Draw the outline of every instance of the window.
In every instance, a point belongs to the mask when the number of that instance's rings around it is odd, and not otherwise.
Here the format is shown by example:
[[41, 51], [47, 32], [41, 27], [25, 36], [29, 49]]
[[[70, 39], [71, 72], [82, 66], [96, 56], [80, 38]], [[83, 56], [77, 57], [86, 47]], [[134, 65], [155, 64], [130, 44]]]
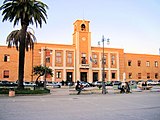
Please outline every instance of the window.
[[146, 61], [146, 66], [149, 67], [150, 65], [150, 61]]
[[61, 72], [57, 72], [56, 74], [56, 78], [61, 78]]
[[85, 31], [85, 27], [86, 29], [85, 24], [82, 24], [81, 26], [81, 30], [84, 31]]
[[158, 79], [158, 73], [155, 73], [155, 79]]
[[9, 70], [4, 70], [3, 78], [9, 78]]
[[67, 63], [71, 64], [72, 62], [72, 53], [68, 53], [67, 56]]
[[6, 62], [10, 61], [10, 55], [5, 54], [4, 57], [4, 62]]
[[141, 79], [141, 73], [138, 73], [138, 79]]
[[50, 57], [46, 57], [46, 62], [49, 63], [50, 63]]
[[62, 55], [61, 57], [61, 52], [56, 52], [56, 63], [61, 63], [62, 61], [61, 59]]
[[141, 66], [141, 62], [142, 61], [138, 60], [137, 65], [140, 66]]
[[132, 73], [129, 73], [128, 78], [131, 79], [132, 79]]
[[155, 61], [155, 67], [158, 67], [158, 61]]
[[86, 53], [82, 53], [82, 55], [81, 59], [82, 57], [81, 62], [82, 64], [86, 64], [87, 60], [86, 59]]
[[97, 64], [97, 60], [98, 62], [97, 58], [98, 59], [96, 54], [93, 55], [93, 60], [94, 64]]
[[46, 63], [50, 63], [50, 56], [52, 52], [53, 51], [47, 50], [45, 51], [46, 57]]
[[150, 79], [150, 73], [147, 73], [147, 79]]
[[115, 79], [116, 78], [116, 74], [114, 73], [112, 73], [112, 79]]
[[130, 60], [128, 60], [128, 66], [131, 66], [132, 61]]
[[114, 65], [115, 63], [115, 56], [112, 56], [111, 59], [111, 65]]

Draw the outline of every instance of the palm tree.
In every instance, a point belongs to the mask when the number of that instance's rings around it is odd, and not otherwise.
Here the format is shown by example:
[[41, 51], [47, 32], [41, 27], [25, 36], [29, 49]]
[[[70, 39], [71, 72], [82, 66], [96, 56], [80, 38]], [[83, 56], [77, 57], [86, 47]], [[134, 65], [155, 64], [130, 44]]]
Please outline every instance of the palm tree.
[[7, 38], [8, 45], [9, 47], [14, 46], [16, 46], [17, 50], [19, 50], [19, 62], [18, 83], [18, 89], [24, 89], [23, 83], [24, 73], [24, 69], [25, 51], [25, 47], [27, 51], [29, 45], [31, 49], [32, 47], [33, 49], [33, 45], [31, 41], [29, 41], [35, 39], [35, 38], [32, 33], [27, 32], [27, 27], [28, 29], [29, 24], [36, 24], [36, 28], [39, 24], [40, 27], [42, 27], [42, 22], [44, 22], [46, 23], [47, 14], [46, 13], [46, 9], [48, 9], [48, 6], [42, 2], [37, 0], [4, 0], [3, 4], [0, 8], [0, 10], [4, 10], [2, 12], [3, 17], [4, 15], [2, 22], [7, 21], [7, 20], [11, 22], [13, 21], [14, 22], [14, 26], [18, 24], [20, 21], [21, 25], [21, 29], [20, 30], [12, 31]]

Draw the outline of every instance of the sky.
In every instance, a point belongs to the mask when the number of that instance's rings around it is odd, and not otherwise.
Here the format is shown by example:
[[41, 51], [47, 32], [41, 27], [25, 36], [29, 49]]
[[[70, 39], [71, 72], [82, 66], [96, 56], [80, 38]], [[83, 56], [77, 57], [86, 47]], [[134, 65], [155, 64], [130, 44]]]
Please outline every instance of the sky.
[[[114, 48], [123, 48], [125, 53], [151, 54], [158, 55], [160, 46], [160, 0], [40, 0], [47, 4], [49, 8], [47, 11], [48, 17], [47, 24], [43, 23], [42, 28], [38, 28], [34, 25], [29, 27], [34, 29], [35, 34], [38, 43], [64, 44], [72, 44], [72, 36], [74, 28], [73, 23], [77, 20], [86, 20], [90, 21], [91, 42], [92, 46], [98, 46], [98, 41], [102, 41], [102, 34], [106, 39], [110, 39], [110, 45], [105, 44], [105, 47]], [[13, 23], [7, 22], [9, 21], [2, 22], [2, 13], [0, 10], [0, 45], [6, 45], [6, 38], [8, 34], [12, 31], [16, 29], [20, 29], [20, 24], [13, 28]], [[4, 0], [1, 0], [0, 4], [2, 5]]]

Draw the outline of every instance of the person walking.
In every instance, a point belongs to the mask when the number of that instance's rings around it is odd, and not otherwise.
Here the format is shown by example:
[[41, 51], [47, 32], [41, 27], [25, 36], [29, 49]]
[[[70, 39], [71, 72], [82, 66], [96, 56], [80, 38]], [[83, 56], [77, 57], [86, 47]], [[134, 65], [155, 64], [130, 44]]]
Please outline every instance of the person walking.
[[126, 83], [126, 93], [130, 93], [130, 87], [127, 81]]
[[81, 82], [77, 81], [76, 90], [78, 91], [77, 95], [79, 95], [81, 92], [83, 88], [83, 85], [79, 83]]

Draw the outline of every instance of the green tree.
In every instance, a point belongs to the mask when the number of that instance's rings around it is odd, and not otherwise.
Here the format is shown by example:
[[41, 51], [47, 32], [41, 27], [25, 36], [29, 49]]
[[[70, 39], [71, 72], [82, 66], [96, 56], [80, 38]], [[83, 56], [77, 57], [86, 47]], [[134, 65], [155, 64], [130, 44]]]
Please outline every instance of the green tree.
[[[48, 75], [53, 76], [53, 73], [51, 68], [40, 65], [41, 66], [35, 66], [33, 69], [33, 75], [36, 75], [37, 76], [36, 81], [38, 81], [39, 77], [44, 76], [45, 74], [45, 78], [47, 74]], [[45, 80], [45, 82], [46, 82], [46, 81]], [[44, 87], [45, 87], [45, 86], [44, 85]]]
[[48, 9], [48, 6], [42, 2], [37, 0], [4, 0], [3, 4], [0, 8], [1, 11], [2, 9], [3, 21], [2, 19], [3, 23], [5, 21], [14, 22], [14, 26], [17, 25], [18, 25], [19, 21], [21, 25], [21, 29], [20, 30], [12, 31], [7, 38], [8, 45], [9, 47], [14, 46], [16, 46], [17, 50], [19, 50], [19, 59], [18, 84], [18, 89], [24, 89], [23, 83], [24, 73], [24, 67], [25, 53], [25, 49], [28, 50], [28, 46], [30, 46], [30, 48], [33, 48], [33, 41], [35, 38], [32, 33], [27, 32], [27, 27], [28, 29], [29, 24], [36, 24], [36, 28], [39, 24], [40, 28], [42, 27], [42, 22], [44, 22], [46, 23], [47, 14], [46, 13], [46, 9]]

